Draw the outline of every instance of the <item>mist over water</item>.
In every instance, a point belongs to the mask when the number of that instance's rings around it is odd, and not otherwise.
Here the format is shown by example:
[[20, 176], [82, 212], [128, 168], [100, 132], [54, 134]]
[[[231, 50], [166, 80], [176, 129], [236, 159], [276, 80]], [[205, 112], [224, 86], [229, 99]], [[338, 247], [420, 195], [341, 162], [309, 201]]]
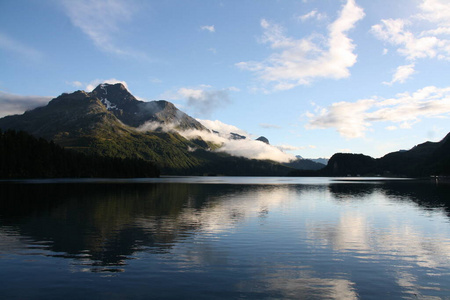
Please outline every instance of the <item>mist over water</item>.
[[450, 293], [450, 189], [446, 187], [408, 182], [349, 182], [303, 178], [252, 178], [224, 177], [206, 178], [164, 178], [166, 179], [112, 181], [104, 180], [62, 182], [36, 181], [25, 183], [0, 183], [0, 296], [6, 299], [53, 298], [178, 298], [201, 299], [222, 298], [357, 299], [449, 297]]

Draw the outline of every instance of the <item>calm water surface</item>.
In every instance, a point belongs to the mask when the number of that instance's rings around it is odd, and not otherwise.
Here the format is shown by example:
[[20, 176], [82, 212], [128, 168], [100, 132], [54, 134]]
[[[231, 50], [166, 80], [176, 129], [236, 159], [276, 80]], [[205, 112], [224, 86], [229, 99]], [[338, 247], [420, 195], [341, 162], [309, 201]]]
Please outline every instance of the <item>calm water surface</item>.
[[404, 180], [392, 181], [351, 181], [311, 178], [172, 177], [159, 179], [109, 180], [38, 180], [14, 182], [0, 182], [0, 299], [176, 299], [278, 299], [450, 299], [450, 187]]

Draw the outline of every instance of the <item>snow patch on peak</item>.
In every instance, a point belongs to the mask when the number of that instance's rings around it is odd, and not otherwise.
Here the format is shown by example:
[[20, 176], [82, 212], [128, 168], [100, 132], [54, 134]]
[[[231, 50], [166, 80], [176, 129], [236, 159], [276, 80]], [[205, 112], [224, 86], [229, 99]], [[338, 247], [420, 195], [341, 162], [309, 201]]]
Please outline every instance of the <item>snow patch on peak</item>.
[[106, 106], [107, 110], [118, 110], [117, 106], [116, 105], [111, 103], [107, 98], [101, 98], [101, 102]]
[[104, 83], [102, 84], [99, 85], [99, 86], [105, 93], [106, 96], [107, 94], [106, 84]]

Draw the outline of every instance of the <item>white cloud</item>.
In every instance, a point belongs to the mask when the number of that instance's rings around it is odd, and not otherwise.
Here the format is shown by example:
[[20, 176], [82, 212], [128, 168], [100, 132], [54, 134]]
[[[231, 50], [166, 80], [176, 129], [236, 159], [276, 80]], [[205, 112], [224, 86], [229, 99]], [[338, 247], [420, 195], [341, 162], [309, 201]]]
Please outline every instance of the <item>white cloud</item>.
[[159, 84], [163, 82], [161, 79], [154, 77], [152, 78], [150, 78], [149, 81], [154, 84]]
[[73, 25], [81, 29], [83, 33], [87, 35], [93, 42], [96, 47], [102, 51], [121, 56], [126, 56], [141, 59], [149, 59], [145, 54], [123, 46], [121, 42], [116, 40], [117, 36], [122, 32], [123, 25], [130, 21], [137, 10], [135, 3], [124, 0], [79, 0], [75, 1], [69, 0], [63, 0], [61, 3], [66, 13], [70, 19]]
[[322, 109], [319, 113], [315, 114], [308, 113], [307, 115], [310, 119], [310, 120], [306, 127], [307, 129], [326, 128], [335, 128], [343, 136], [350, 138], [354, 138], [363, 137], [365, 132], [371, 124], [365, 120], [365, 112], [373, 106], [375, 101], [373, 100], [360, 100], [354, 103], [344, 102], [333, 103], [330, 107]]
[[316, 10], [314, 10], [306, 14], [302, 15], [297, 18], [303, 22], [304, 22], [310, 19], [316, 19], [320, 21], [326, 18], [326, 14], [320, 13]]
[[[420, 13], [404, 19], [382, 19], [379, 24], [372, 26], [372, 33], [379, 39], [396, 47], [398, 53], [410, 61], [414, 61], [425, 58], [432, 59], [441, 59], [450, 60], [450, 39], [444, 37], [450, 35], [450, 2], [446, 0], [422, 0], [419, 6]], [[423, 22], [427, 26], [420, 26]], [[428, 28], [425, 30], [421, 29]]]
[[39, 51], [14, 39], [0, 32], [0, 49], [4, 49], [4, 50], [12, 52], [28, 59], [36, 61], [42, 58], [43, 54]]
[[450, 25], [450, 3], [446, 0], [424, 0], [420, 5], [422, 12], [419, 16], [426, 20], [439, 24], [440, 26], [444, 26], [449, 27]]
[[391, 85], [397, 82], [402, 83], [404, 83], [411, 75], [415, 73], [415, 65], [413, 62], [412, 64], [400, 66], [396, 69], [396, 71], [393, 76], [393, 79], [389, 82], [384, 82], [384, 84]]
[[46, 105], [53, 97], [35, 96], [27, 96], [12, 94], [0, 91], [0, 118], [8, 115], [21, 114], [28, 110], [34, 109], [34, 108]]
[[232, 86], [226, 89], [233, 92], [238, 92], [241, 90], [239, 88]]
[[87, 84], [85, 90], [86, 92], [90, 92], [94, 89], [100, 84], [102, 83], [113, 84], [120, 83], [122, 84], [129, 90], [127, 83], [124, 81], [118, 80], [114, 78], [110, 78], [112, 79], [101, 80], [103, 79], [96, 79], [92, 81]]
[[[231, 155], [244, 157], [252, 159], [267, 159], [280, 162], [287, 162], [296, 158], [292, 155], [285, 153], [277, 147], [255, 140], [246, 132], [240, 129], [235, 126], [223, 123], [217, 120], [216, 121], [206, 120], [198, 120], [209, 129], [220, 133], [219, 134], [202, 132], [198, 131], [184, 132], [180, 133], [188, 138], [192, 138], [200, 135], [204, 140], [211, 141], [222, 146], [218, 151], [227, 153]], [[247, 137], [246, 139], [238, 140], [230, 139], [230, 132], [239, 134]]]
[[397, 19], [388, 19], [386, 20], [382, 20], [380, 24], [373, 25], [371, 30], [378, 38], [394, 45], [399, 46], [397, 50], [399, 54], [406, 57], [409, 60], [414, 60], [420, 58], [432, 58], [436, 57], [438, 53], [442, 51], [443, 42], [434, 36], [427, 36], [419, 37], [404, 28], [411, 23], [407, 20]]
[[265, 123], [260, 123], [259, 126], [266, 129], [280, 129], [281, 127], [277, 125], [273, 124]]
[[[273, 50], [277, 51], [263, 61], [255, 61], [241, 62], [236, 64], [239, 68], [253, 72], [264, 82], [272, 85], [273, 90], [284, 90], [291, 89], [295, 86], [309, 84], [313, 79], [320, 78], [328, 78], [339, 79], [348, 77], [350, 75], [349, 68], [353, 66], [356, 62], [357, 56], [353, 53], [355, 46], [347, 34], [355, 25], [357, 21], [361, 20], [364, 16], [364, 12], [360, 7], [356, 5], [354, 0], [348, 0], [342, 9], [337, 19], [328, 26], [328, 36], [320, 39], [320, 42], [313, 42], [317, 35], [317, 33], [302, 39], [294, 39], [286, 36], [282, 27], [271, 23], [263, 19], [260, 26], [264, 29], [264, 34], [262, 38], [262, 43], [268, 43]], [[321, 42], [326, 39], [325, 47]]]
[[230, 133], [236, 133], [245, 136], [251, 136], [246, 131], [242, 130], [237, 127], [236, 126], [224, 123], [218, 120], [217, 120], [196, 119], [202, 124], [209, 129], [220, 133], [221, 135], [226, 136]]
[[230, 92], [236, 92], [240, 90], [235, 87], [226, 88], [217, 90], [208, 85], [203, 85], [194, 88], [190, 88], [184, 87], [179, 89], [175, 92], [169, 92], [162, 95], [170, 100], [178, 100], [182, 99], [186, 101], [186, 106], [194, 110], [198, 114], [204, 116], [209, 116], [213, 111], [226, 105], [230, 102]]
[[[150, 130], [154, 130], [158, 128], [168, 131], [176, 131], [187, 139], [195, 139], [199, 137], [206, 141], [213, 142], [221, 147], [215, 151], [218, 152], [224, 152], [234, 156], [246, 157], [250, 159], [271, 160], [281, 162], [288, 162], [296, 158], [294, 155], [288, 154], [282, 151], [279, 147], [266, 144], [256, 140], [249, 134], [245, 131], [235, 126], [227, 124], [217, 120], [208, 120], [196, 119], [206, 127], [211, 130], [211, 132], [196, 130], [190, 130], [180, 131], [176, 128], [176, 124], [168, 124], [162, 125], [159, 123], [149, 122], [139, 128], [144, 131]], [[247, 139], [233, 140], [230, 133], [235, 133], [246, 137]], [[192, 151], [195, 149], [190, 149], [188, 150]]]
[[393, 98], [381, 100], [373, 99], [365, 99], [354, 102], [341, 102], [335, 103], [327, 108], [318, 109], [315, 113], [306, 113], [310, 120], [306, 127], [307, 129], [328, 128], [334, 128], [343, 136], [347, 138], [359, 138], [364, 136], [374, 122], [388, 122], [397, 124], [386, 127], [389, 131], [398, 127], [404, 129], [412, 128], [413, 125], [419, 122], [424, 118], [446, 118], [450, 117], [450, 87], [444, 88], [438, 88], [433, 86], [429, 86], [412, 93], [406, 92], [397, 95]]
[[79, 81], [74, 81], [70, 82], [65, 82], [68, 84], [75, 87], [80, 88], [83, 86], [83, 83]]
[[283, 151], [293, 151], [306, 149], [308, 147], [302, 146], [301, 147], [295, 146], [284, 144], [285, 145], [281, 145], [275, 146], [279, 149]]
[[200, 29], [204, 31], [208, 31], [212, 33], [216, 32], [215, 31], [215, 26], [213, 25], [203, 25], [205, 26], [201, 26]]
[[265, 159], [281, 162], [288, 162], [296, 158], [292, 155], [285, 153], [276, 146], [268, 145], [259, 141], [253, 140], [247, 139], [249, 140], [227, 140], [223, 145], [218, 151], [222, 151], [230, 154], [236, 156], [240, 156], [253, 159], [267, 160]]

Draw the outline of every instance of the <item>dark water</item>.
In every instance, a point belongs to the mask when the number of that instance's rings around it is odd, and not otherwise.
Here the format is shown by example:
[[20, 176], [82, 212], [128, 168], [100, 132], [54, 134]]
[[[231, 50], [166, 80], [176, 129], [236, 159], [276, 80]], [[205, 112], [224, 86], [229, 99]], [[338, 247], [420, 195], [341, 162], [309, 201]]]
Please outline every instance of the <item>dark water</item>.
[[0, 183], [0, 299], [216, 299], [278, 299], [450, 299], [450, 187], [404, 181], [390, 182], [345, 182], [326, 179], [254, 178], [178, 178], [117, 181], [98, 180], [70, 181], [35, 181], [16, 183]]

